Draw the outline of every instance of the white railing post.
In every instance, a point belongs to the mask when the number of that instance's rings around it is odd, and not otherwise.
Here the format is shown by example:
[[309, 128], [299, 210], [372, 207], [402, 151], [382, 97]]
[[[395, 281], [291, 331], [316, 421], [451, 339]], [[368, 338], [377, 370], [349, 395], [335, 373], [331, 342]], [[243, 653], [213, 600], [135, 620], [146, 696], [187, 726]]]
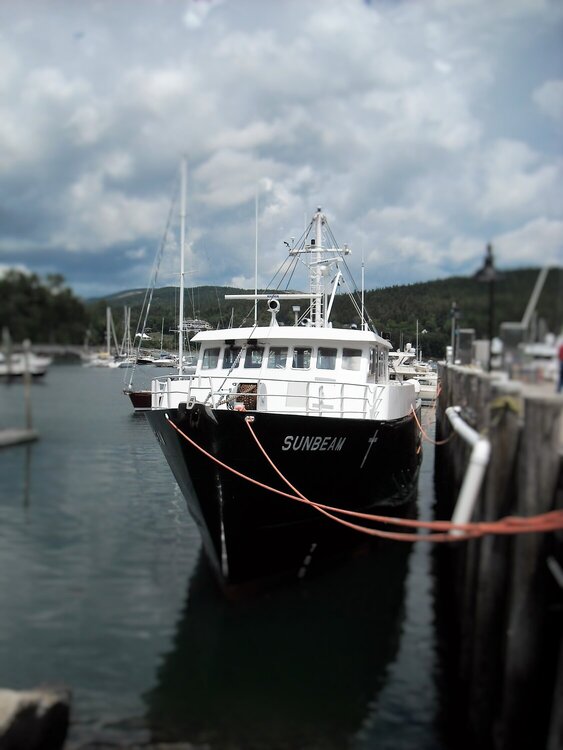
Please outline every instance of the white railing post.
[[[471, 519], [476, 501], [480, 491], [482, 482], [489, 460], [491, 447], [489, 440], [483, 437], [466, 423], [459, 414], [460, 407], [453, 406], [446, 408], [446, 414], [454, 430], [467, 442], [473, 447], [469, 462], [452, 516], [452, 524], [467, 524]], [[456, 536], [463, 535], [464, 531], [452, 530], [449, 535]]]

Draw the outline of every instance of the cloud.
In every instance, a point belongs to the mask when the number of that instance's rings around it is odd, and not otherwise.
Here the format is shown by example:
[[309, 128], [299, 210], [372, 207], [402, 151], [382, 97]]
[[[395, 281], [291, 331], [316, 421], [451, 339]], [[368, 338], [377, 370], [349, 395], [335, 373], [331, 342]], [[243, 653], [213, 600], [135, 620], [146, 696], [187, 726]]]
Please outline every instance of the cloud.
[[517, 216], [543, 213], [554, 215], [560, 211], [558, 192], [563, 184], [563, 159], [548, 160], [525, 143], [508, 140], [500, 140], [493, 143], [485, 152], [482, 159], [483, 189], [479, 204], [481, 212], [486, 215], [500, 215]]
[[205, 21], [207, 17], [214, 7], [220, 4], [220, 0], [189, 0], [188, 6], [183, 17], [183, 21], [186, 27], [191, 30], [199, 29]]
[[[326, 210], [337, 239], [351, 246], [350, 266], [358, 277], [362, 250], [370, 261], [365, 283], [382, 285], [465, 272], [481, 262], [485, 242], [515, 237], [527, 239], [511, 250], [522, 264], [535, 263], [534, 246], [555, 247], [556, 227], [562, 219], [563, 168], [556, 139], [561, 124], [563, 71], [559, 55], [563, 8], [556, 0], [474, 0], [366, 3], [361, 0], [287, 0], [283, 3], [131, 0], [47, 4], [31, 0], [25, 4], [0, 3], [0, 261], [61, 270], [78, 289], [93, 288], [77, 262], [98, 259], [95, 274], [100, 290], [150, 278], [152, 258], [163, 232], [177, 178], [180, 155], [188, 153], [188, 229], [192, 280], [214, 284], [253, 279], [255, 196], [259, 194], [259, 284], [264, 285], [285, 255], [283, 240], [299, 235], [318, 204]], [[177, 279], [177, 254], [172, 249], [165, 276]]]
[[553, 80], [545, 82], [533, 92], [533, 99], [539, 107], [541, 111], [561, 126], [563, 123], [563, 80]]
[[501, 234], [495, 240], [498, 261], [507, 266], [528, 265], [526, 264], [561, 266], [563, 258], [563, 220], [552, 220], [541, 217], [528, 222], [512, 231]]

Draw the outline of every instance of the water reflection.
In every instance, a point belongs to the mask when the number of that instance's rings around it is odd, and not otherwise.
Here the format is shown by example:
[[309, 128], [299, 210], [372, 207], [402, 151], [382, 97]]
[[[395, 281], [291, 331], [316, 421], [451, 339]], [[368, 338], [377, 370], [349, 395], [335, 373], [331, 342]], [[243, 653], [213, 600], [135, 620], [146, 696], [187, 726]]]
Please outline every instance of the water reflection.
[[249, 600], [229, 602], [218, 592], [205, 559], [201, 555], [191, 579], [186, 603], [179, 621], [171, 651], [165, 655], [157, 674], [157, 684], [146, 697], [147, 721], [153, 741], [207, 743], [213, 748], [284, 748], [307, 747], [340, 748], [347, 746], [372, 708], [385, 678], [386, 669], [397, 653], [404, 616], [404, 597], [410, 545], [377, 543], [362, 555], [317, 578]]
[[30, 505], [31, 485], [31, 469], [32, 465], [31, 461], [32, 453], [32, 446], [28, 444], [24, 448], [23, 471], [23, 505], [24, 509], [28, 509]]

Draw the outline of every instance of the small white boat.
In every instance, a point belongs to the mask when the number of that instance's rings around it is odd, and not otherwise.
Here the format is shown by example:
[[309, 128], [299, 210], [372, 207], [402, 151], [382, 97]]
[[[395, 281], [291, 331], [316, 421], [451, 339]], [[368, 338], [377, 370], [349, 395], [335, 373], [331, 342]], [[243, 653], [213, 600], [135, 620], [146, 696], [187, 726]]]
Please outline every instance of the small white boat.
[[415, 380], [419, 385], [420, 389], [419, 394], [422, 402], [426, 404], [433, 403], [437, 396], [437, 373], [428, 363], [417, 360], [416, 352], [410, 343], [406, 343], [405, 350], [390, 351], [389, 356], [390, 378], [402, 382], [408, 380]]
[[13, 353], [8, 357], [0, 352], [0, 377], [20, 377], [24, 375], [27, 370], [34, 377], [44, 376], [52, 362], [52, 358], [35, 355], [32, 351], [27, 354], [27, 363], [26, 360], [26, 355], [22, 353]]
[[165, 352], [161, 352], [160, 355], [153, 360], [152, 364], [157, 367], [173, 368], [177, 367], [177, 359], [171, 355], [170, 355]]

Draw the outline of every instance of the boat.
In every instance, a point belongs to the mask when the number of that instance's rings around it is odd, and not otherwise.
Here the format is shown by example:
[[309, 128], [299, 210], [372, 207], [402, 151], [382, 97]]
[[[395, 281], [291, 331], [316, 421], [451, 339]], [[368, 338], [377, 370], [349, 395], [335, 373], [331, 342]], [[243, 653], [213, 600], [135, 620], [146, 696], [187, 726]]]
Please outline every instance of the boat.
[[[334, 328], [329, 317], [338, 285], [346, 279], [342, 270], [348, 250], [337, 247], [324, 212], [319, 207], [299, 241], [289, 243], [288, 262], [297, 267], [305, 257], [309, 271], [309, 291], [301, 294], [278, 289], [254, 295], [227, 295], [226, 299], [251, 299], [254, 303], [254, 324], [243, 327], [201, 331], [193, 339], [200, 346], [195, 375], [153, 379], [151, 409], [144, 412], [200, 530], [204, 548], [221, 585], [228, 590], [305, 575], [312, 560], [329, 562], [353, 548], [364, 534], [344, 524], [338, 514], [310, 505], [311, 501], [350, 511], [387, 515], [400, 513], [414, 497], [421, 457], [420, 432], [415, 417], [421, 415], [418, 382], [389, 380], [388, 354], [391, 345], [372, 328], [362, 306], [355, 305], [362, 322], [359, 327]], [[291, 325], [281, 325], [293, 316], [297, 299], [308, 301], [308, 309]], [[258, 320], [258, 302], [265, 302], [270, 319], [265, 325]], [[286, 320], [277, 319], [284, 302], [293, 308]], [[334, 277], [330, 291], [326, 281]]]
[[389, 351], [389, 356], [390, 374], [391, 378], [400, 381], [413, 379], [418, 382], [420, 389], [420, 397], [423, 404], [432, 404], [436, 401], [438, 380], [437, 371], [432, 368], [430, 364], [419, 360], [417, 357], [417, 353], [410, 343], [407, 343], [404, 350]]
[[207, 321], [200, 319], [187, 319], [184, 324], [184, 330], [189, 331], [196, 331], [211, 330], [212, 328], [211, 324]]
[[151, 408], [152, 391], [148, 389], [124, 389], [124, 393], [128, 396], [135, 411], [143, 411]]
[[[118, 345], [113, 317], [110, 305], [106, 306], [106, 350], [94, 352], [82, 352], [81, 355], [82, 362], [84, 367], [106, 368], [110, 369], [124, 366], [130, 366], [131, 361], [126, 352], [122, 351]], [[127, 323], [127, 307], [125, 313], [125, 319]], [[112, 340], [113, 338], [114, 350], [112, 352]]]
[[32, 351], [27, 354], [10, 352], [9, 357], [0, 352], [0, 377], [9, 379], [16, 377], [21, 377], [25, 375], [26, 371], [33, 377], [43, 377], [52, 363], [52, 358], [35, 355]]

